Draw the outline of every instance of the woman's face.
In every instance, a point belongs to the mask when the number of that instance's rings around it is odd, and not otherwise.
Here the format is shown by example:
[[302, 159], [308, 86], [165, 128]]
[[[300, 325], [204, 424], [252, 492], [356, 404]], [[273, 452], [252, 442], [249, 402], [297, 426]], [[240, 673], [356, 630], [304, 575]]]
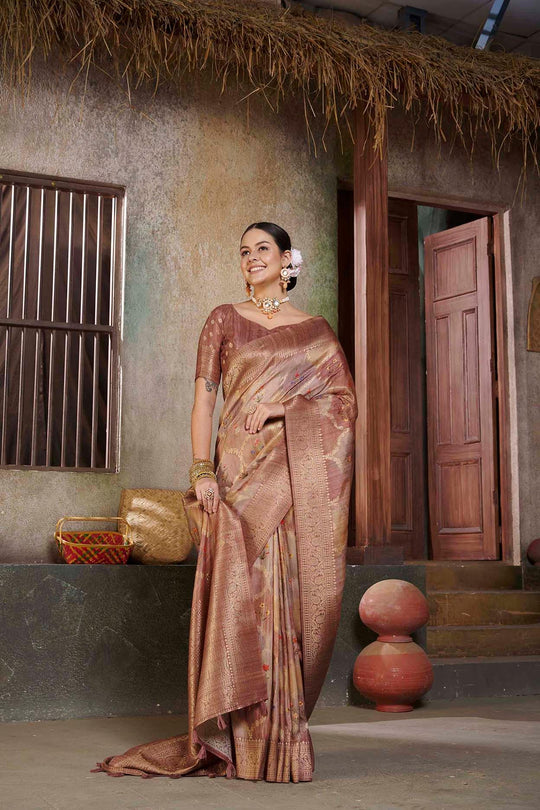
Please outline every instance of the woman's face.
[[245, 280], [255, 288], [262, 286], [266, 287], [279, 280], [281, 269], [289, 264], [291, 257], [291, 251], [281, 252], [273, 237], [265, 231], [254, 228], [246, 232], [241, 240], [240, 251], [241, 269]]

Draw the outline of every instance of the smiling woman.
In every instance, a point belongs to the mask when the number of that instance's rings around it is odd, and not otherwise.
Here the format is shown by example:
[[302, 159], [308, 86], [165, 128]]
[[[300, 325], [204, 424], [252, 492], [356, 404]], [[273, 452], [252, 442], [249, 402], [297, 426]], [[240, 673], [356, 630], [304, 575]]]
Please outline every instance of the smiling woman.
[[[214, 775], [275, 782], [312, 781], [314, 755], [308, 723], [328, 668], [339, 619], [345, 571], [345, 552], [357, 406], [354, 386], [344, 353], [331, 327], [322, 316], [311, 316], [278, 299], [281, 272], [291, 261], [290, 238], [276, 225], [257, 222], [243, 234], [241, 242], [241, 272], [253, 295], [240, 305], [220, 304], [211, 311], [200, 334], [195, 371], [195, 400], [192, 413], [193, 464], [190, 471], [191, 487], [184, 496], [188, 520], [199, 551], [191, 615], [188, 677], [189, 733], [136, 746], [122, 755], [107, 758], [96, 768], [112, 775]], [[209, 458], [213, 416], [219, 380], [223, 379], [224, 398], [213, 461]], [[261, 313], [257, 301], [278, 301], [275, 312]]]
[[[247, 295], [250, 295], [249, 285], [253, 283], [261, 284], [264, 279], [268, 288], [276, 279], [275, 273], [278, 269], [282, 285], [287, 291], [293, 289], [296, 284], [296, 276], [298, 271], [293, 264], [293, 253], [289, 235], [282, 227], [266, 221], [250, 224], [242, 236], [242, 243], [240, 248], [241, 268], [246, 280]], [[264, 275], [264, 270], [272, 270], [274, 274]], [[259, 277], [262, 272], [263, 276]]]

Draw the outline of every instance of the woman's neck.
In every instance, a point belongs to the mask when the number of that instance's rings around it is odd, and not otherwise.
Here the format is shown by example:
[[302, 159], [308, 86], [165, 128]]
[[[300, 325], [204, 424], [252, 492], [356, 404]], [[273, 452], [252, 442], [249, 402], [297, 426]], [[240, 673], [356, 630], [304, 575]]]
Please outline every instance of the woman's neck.
[[284, 293], [279, 285], [271, 284], [273, 285], [260, 286], [254, 287], [252, 294], [256, 298], [261, 299], [266, 297], [271, 298], [276, 298], [280, 299], [286, 296], [286, 292]]

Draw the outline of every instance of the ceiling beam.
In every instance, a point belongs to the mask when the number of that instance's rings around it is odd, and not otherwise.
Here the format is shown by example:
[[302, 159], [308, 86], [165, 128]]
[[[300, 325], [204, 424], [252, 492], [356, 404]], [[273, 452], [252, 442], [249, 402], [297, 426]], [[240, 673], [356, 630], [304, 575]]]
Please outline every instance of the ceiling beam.
[[494, 0], [483, 27], [473, 43], [474, 49], [488, 49], [499, 27], [510, 0]]

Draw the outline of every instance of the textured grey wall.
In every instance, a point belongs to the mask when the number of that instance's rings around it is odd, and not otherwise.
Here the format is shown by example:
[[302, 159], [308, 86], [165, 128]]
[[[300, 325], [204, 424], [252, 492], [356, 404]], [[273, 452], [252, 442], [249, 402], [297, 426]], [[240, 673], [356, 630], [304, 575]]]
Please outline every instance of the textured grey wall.
[[[23, 106], [19, 96], [0, 86], [0, 167], [123, 184], [127, 187], [127, 217], [121, 444], [121, 472], [114, 474], [0, 470], [0, 562], [44, 562], [55, 559], [51, 539], [57, 518], [65, 514], [116, 514], [121, 487], [188, 487], [187, 469], [191, 457], [189, 431], [196, 343], [204, 318], [217, 303], [243, 300], [244, 292], [236, 254], [242, 228], [255, 219], [269, 218], [285, 226], [306, 258], [306, 271], [293, 295], [294, 304], [337, 325], [336, 266], [336, 177], [350, 174], [350, 155], [340, 156], [333, 135], [327, 133], [328, 151], [308, 154], [302, 104], [292, 98], [276, 115], [254, 96], [247, 128], [244, 90], [227, 90], [223, 95], [207, 75], [187, 76], [182, 92], [132, 92], [131, 101], [106, 77], [91, 77], [84, 98], [80, 81], [67, 96], [72, 75], [62, 67], [35, 70], [32, 90]], [[525, 350], [527, 306], [532, 276], [538, 275], [540, 180], [529, 171], [526, 201], [513, 200], [521, 165], [518, 150], [504, 158], [504, 171], [493, 170], [487, 141], [479, 141], [474, 164], [458, 148], [452, 152], [443, 144], [442, 157], [431, 133], [419, 123], [412, 152], [410, 123], [398, 110], [390, 115], [389, 185], [502, 202], [511, 207], [512, 286], [514, 301], [516, 400], [519, 434], [515, 449], [519, 473], [519, 521], [523, 548], [540, 533], [540, 415], [540, 355]]]
[[[187, 76], [182, 93], [163, 91], [155, 96], [141, 91], [133, 92], [131, 109], [126, 96], [104, 77], [91, 78], [83, 100], [81, 80], [67, 96], [72, 74], [59, 67], [36, 71], [29, 99], [22, 106], [20, 96], [0, 87], [0, 168], [50, 174], [126, 185], [127, 213], [124, 331], [121, 349], [123, 373], [120, 474], [0, 470], [0, 562], [44, 562], [57, 559], [51, 541], [57, 519], [63, 515], [116, 515], [122, 487], [187, 488], [191, 457], [190, 424], [197, 339], [208, 312], [219, 303], [241, 301], [246, 297], [238, 257], [240, 235], [249, 222], [266, 219], [282, 223], [305, 258], [305, 272], [291, 295], [293, 304], [313, 314], [322, 314], [337, 329], [336, 262], [337, 236], [336, 186], [332, 133], [327, 137], [328, 151], [309, 155], [302, 106], [292, 101], [275, 115], [263, 101], [252, 100], [248, 130], [245, 103], [237, 103], [246, 92], [239, 89], [220, 94], [220, 86], [199, 74]], [[216, 428], [221, 397], [215, 415]]]

